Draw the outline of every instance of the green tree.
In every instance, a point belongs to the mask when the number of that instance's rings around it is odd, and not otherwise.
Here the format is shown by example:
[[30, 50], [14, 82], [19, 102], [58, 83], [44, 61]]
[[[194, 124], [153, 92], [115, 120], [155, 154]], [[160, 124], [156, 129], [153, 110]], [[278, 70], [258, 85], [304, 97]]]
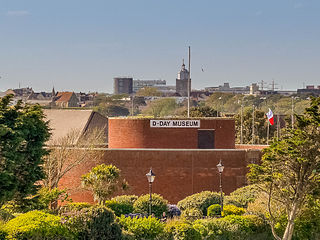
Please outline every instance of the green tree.
[[[267, 120], [265, 112], [264, 112], [260, 110], [255, 110], [255, 121], [254, 126], [255, 136], [254, 143], [257, 144], [266, 144], [267, 140], [267, 134], [268, 120]], [[245, 108], [243, 114], [243, 144], [248, 144], [252, 143], [252, 129], [253, 123], [252, 125], [253, 119], [252, 108]], [[236, 143], [240, 143], [241, 131], [241, 114], [239, 113], [235, 116], [236, 138]], [[269, 140], [273, 137], [277, 127], [269, 125]]]
[[136, 94], [136, 96], [144, 96], [146, 97], [151, 96], [155, 96], [159, 97], [162, 96], [162, 93], [157, 90], [157, 88], [153, 87], [146, 87], [139, 89]]
[[21, 200], [30, 194], [36, 193], [37, 189], [36, 182], [44, 178], [44, 173], [41, 166], [43, 162], [43, 156], [47, 154], [44, 145], [50, 136], [49, 131], [48, 124], [44, 119], [45, 117], [40, 106], [36, 105], [24, 105], [20, 102], [14, 106], [9, 106], [13, 96], [9, 95], [0, 99], [0, 205], [11, 199]]
[[98, 112], [103, 115], [107, 117], [127, 116], [129, 115], [129, 111], [126, 107], [118, 105], [111, 105], [104, 103], [100, 103], [99, 106], [95, 107], [94, 106], [94, 111]]
[[250, 166], [249, 181], [260, 184], [260, 187], [268, 194], [269, 200], [268, 206], [270, 217], [270, 223], [274, 237], [279, 240], [282, 238], [275, 232], [274, 226], [275, 222], [270, 206], [272, 198], [284, 204], [287, 215], [287, 224], [282, 239], [285, 240], [290, 240], [293, 234], [295, 221], [306, 202], [307, 197], [319, 198], [320, 192], [320, 115], [319, 107], [320, 102], [320, 98], [313, 98], [310, 105], [306, 110], [304, 115], [300, 116], [296, 116], [297, 120], [297, 128], [294, 130], [287, 130], [281, 141], [274, 142], [269, 148], [265, 149], [261, 165], [252, 164]]
[[93, 192], [94, 199], [98, 201], [99, 204], [103, 204], [109, 197], [121, 187], [122, 189], [126, 189], [128, 186], [125, 180], [121, 181], [120, 171], [116, 166], [102, 164], [92, 168], [90, 172], [84, 175], [82, 175], [81, 180], [83, 187], [88, 189]]
[[149, 105], [143, 112], [146, 115], [151, 115], [155, 117], [164, 117], [174, 115], [177, 107], [178, 106], [174, 98], [162, 98], [160, 99], [159, 99], [152, 101]]
[[[216, 117], [218, 113], [217, 112], [217, 111], [212, 108], [208, 106], [201, 106], [197, 107], [194, 107], [190, 108], [190, 117]], [[187, 116], [187, 111], [186, 109], [183, 113], [184, 116]]]

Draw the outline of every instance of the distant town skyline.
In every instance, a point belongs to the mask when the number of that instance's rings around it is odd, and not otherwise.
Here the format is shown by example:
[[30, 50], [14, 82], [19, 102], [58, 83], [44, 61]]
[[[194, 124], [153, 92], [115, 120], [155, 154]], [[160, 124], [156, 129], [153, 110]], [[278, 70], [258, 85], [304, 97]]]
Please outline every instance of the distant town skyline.
[[141, 0], [137, 1], [127, 0], [112, 1], [104, 0], [82, 1], [71, 0], [65, 1], [10, 0], [0, 0], [0, 92], [9, 88], [31, 87], [37, 91], [51, 91], [53, 85], [57, 91], [69, 90], [79, 92], [95, 91], [113, 93], [113, 77], [129, 76], [135, 79], [165, 79], [168, 85], [174, 85], [184, 57], [187, 66], [187, 48], [191, 45], [191, 68], [192, 88], [201, 89], [229, 82], [231, 86], [246, 86], [263, 80], [269, 84], [274, 80], [280, 90], [294, 90], [307, 85], [320, 85], [320, 71], [318, 66], [320, 61], [320, 46], [318, 42], [320, 38], [320, 2], [316, 0], [303, 1], [293, 0], [276, 1], [233, 0], [227, 1], [203, 0], [198, 1], [166, 0], [159, 1], [151, 0]]

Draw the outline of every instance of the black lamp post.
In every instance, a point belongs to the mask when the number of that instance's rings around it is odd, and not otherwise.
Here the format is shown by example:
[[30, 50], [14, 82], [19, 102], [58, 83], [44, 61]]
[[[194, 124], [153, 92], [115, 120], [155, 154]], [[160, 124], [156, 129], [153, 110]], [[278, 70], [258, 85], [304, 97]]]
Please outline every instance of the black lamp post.
[[222, 163], [221, 158], [220, 161], [218, 165], [217, 164], [218, 173], [219, 171], [220, 181], [220, 199], [221, 209], [221, 213], [223, 210], [223, 198], [222, 183], [222, 173], [224, 169], [224, 165]]
[[150, 193], [149, 202], [150, 200], [149, 207], [149, 216], [151, 216], [152, 212], [152, 184], [155, 178], [155, 174], [153, 172], [151, 167], [150, 170], [146, 175], [149, 183], [149, 195]]

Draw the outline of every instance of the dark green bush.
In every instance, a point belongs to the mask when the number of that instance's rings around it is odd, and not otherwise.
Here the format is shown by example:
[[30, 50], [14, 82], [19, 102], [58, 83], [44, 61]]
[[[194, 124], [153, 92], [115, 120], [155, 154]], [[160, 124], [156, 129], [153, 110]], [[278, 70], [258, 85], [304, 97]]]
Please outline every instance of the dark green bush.
[[221, 206], [218, 204], [214, 204], [210, 206], [209, 207], [207, 211], [207, 216], [212, 217], [220, 216], [221, 214]]
[[[163, 212], [168, 212], [168, 205], [167, 207], [168, 201], [164, 199], [163, 198], [161, 195], [157, 194], [152, 194], [152, 213], [154, 213], [156, 217], [160, 218], [162, 216]], [[133, 208], [134, 206], [134, 212], [136, 213], [140, 213], [146, 215], [148, 214], [149, 210], [149, 194], [147, 194], [139, 197], [135, 202]]]
[[123, 229], [133, 234], [134, 238], [134, 239], [138, 240], [143, 239], [161, 239], [161, 237], [160, 237], [164, 232], [164, 224], [159, 221], [159, 220], [155, 218], [150, 216], [147, 218], [139, 218], [135, 217], [135, 218], [126, 217], [122, 215], [119, 220], [119, 222]]
[[113, 210], [116, 216], [120, 217], [121, 215], [128, 214], [133, 212], [133, 205], [122, 202], [118, 202], [114, 200], [108, 200], [105, 202], [105, 206]]
[[129, 204], [133, 206], [134, 202], [138, 199], [138, 196], [134, 195], [119, 195], [121, 196], [117, 196], [111, 199], [112, 200], [117, 201], [115, 202]]
[[223, 206], [223, 209], [222, 216], [235, 215], [242, 215], [246, 212], [244, 208], [237, 207], [233, 205], [227, 205]]
[[251, 203], [255, 201], [260, 192], [258, 187], [255, 185], [247, 185], [249, 186], [242, 187], [237, 189], [228, 196], [225, 196], [224, 201], [225, 204], [230, 204], [234, 205], [238, 207], [246, 208], [248, 207], [248, 203]]
[[172, 220], [167, 223], [165, 229], [165, 239], [172, 240], [200, 240], [201, 236], [199, 232], [198, 232], [193, 228], [192, 224], [187, 221], [179, 220]]
[[186, 220], [194, 221], [198, 219], [201, 219], [203, 216], [202, 211], [196, 208], [189, 208], [185, 210], [184, 210], [181, 215], [181, 219], [182, 218]]
[[187, 197], [183, 200], [179, 201], [177, 205], [181, 211], [183, 211], [189, 208], [196, 208], [202, 211], [203, 215], [207, 215], [207, 210], [209, 206], [215, 204], [219, 204], [220, 202], [220, 194], [215, 192], [206, 191], [202, 191], [204, 192], [197, 193]]
[[236, 215], [230, 215], [223, 218], [215, 218], [198, 220], [194, 222], [193, 226], [201, 235], [202, 239], [240, 240], [247, 239], [247, 240], [260, 239], [273, 239], [269, 227], [265, 221], [261, 218], [257, 216], [253, 215], [238, 216]]
[[13, 219], [6, 223], [4, 229], [8, 234], [8, 239], [24, 239], [22, 240], [29, 239], [58, 239], [63, 240], [70, 239], [74, 239], [74, 235], [68, 230], [68, 228], [61, 223], [61, 218], [57, 216], [39, 211], [31, 211], [21, 215]]
[[66, 224], [70, 230], [76, 233], [78, 237], [78, 239], [93, 240], [97, 239], [102, 240], [114, 240], [121, 239], [122, 236], [120, 226], [114, 222], [115, 218], [113, 211], [103, 206], [95, 205], [89, 208], [84, 208], [78, 211], [73, 212], [73, 213], [66, 217]]

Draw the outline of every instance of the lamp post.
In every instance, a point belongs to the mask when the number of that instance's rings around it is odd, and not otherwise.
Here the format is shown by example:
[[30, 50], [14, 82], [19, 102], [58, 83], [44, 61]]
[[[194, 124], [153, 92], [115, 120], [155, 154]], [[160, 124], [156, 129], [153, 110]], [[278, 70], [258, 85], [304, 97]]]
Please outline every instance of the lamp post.
[[153, 215], [152, 214], [152, 184], [155, 178], [155, 174], [153, 172], [151, 167], [150, 170], [146, 175], [149, 183], [149, 196], [150, 194], [149, 199], [149, 216]]
[[221, 213], [223, 210], [223, 199], [222, 184], [222, 173], [224, 169], [224, 164], [223, 166], [222, 161], [221, 158], [219, 164], [217, 164], [217, 168], [219, 173], [220, 179], [220, 199], [221, 209]]

